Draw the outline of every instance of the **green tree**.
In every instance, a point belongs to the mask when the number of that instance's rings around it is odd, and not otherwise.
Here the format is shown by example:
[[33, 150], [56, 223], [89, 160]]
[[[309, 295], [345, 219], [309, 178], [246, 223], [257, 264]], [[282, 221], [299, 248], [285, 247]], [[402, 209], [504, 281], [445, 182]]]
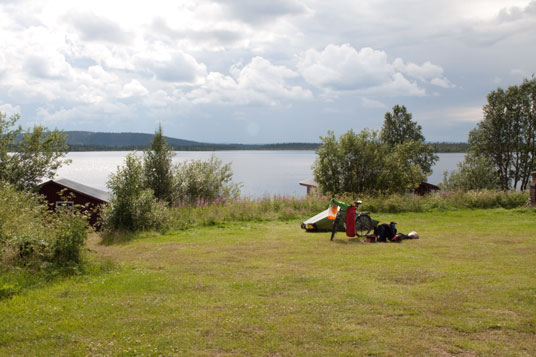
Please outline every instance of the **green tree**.
[[535, 141], [536, 119], [536, 78], [529, 80], [525, 79], [521, 85], [509, 87], [506, 91], [500, 88], [488, 94], [487, 103], [483, 108], [484, 118], [469, 134], [469, 142], [472, 154], [487, 158], [492, 164], [498, 180], [499, 189], [506, 190], [512, 188], [526, 190], [530, 181], [530, 172], [536, 168], [536, 145]]
[[409, 142], [414, 142], [411, 146], [413, 155], [411, 158], [411, 162], [419, 165], [426, 177], [432, 173], [431, 169], [439, 157], [434, 154], [434, 147], [425, 143], [425, 139], [422, 133], [422, 128], [417, 122], [412, 120], [412, 114], [408, 112], [405, 106], [395, 105], [392, 112], [387, 112], [384, 117], [384, 121], [380, 136], [381, 140], [393, 149], [397, 146]]
[[407, 141], [411, 141], [424, 142], [424, 137], [422, 134], [422, 127], [416, 122], [412, 120], [412, 114], [407, 112], [406, 106], [394, 105], [392, 113], [388, 112], [385, 114], [383, 126], [381, 130], [380, 137], [382, 141], [392, 147], [398, 144], [401, 144]]
[[361, 193], [369, 191], [376, 191], [381, 189], [378, 179], [380, 175], [384, 163], [385, 153], [385, 147], [381, 145], [377, 131], [365, 130], [356, 134], [351, 130], [341, 136], [339, 140], [339, 149], [342, 160], [339, 162], [341, 175], [339, 177], [342, 187], [340, 192], [352, 192]]
[[344, 191], [342, 179], [340, 179], [343, 174], [341, 163], [343, 160], [343, 154], [339, 147], [339, 143], [333, 131], [328, 131], [328, 135], [325, 137], [320, 137], [322, 144], [316, 150], [317, 157], [313, 165], [313, 173], [320, 192], [327, 193], [338, 193]]
[[423, 171], [420, 163], [422, 159], [424, 146], [420, 143], [415, 141], [408, 141], [398, 144], [388, 150], [384, 157], [384, 163], [381, 174], [379, 176], [380, 184], [384, 192], [389, 193], [402, 193], [411, 192], [418, 187], [421, 182], [425, 181], [428, 173]]
[[457, 164], [457, 169], [449, 174], [445, 171], [443, 183], [440, 185], [442, 189], [451, 190], [458, 190], [463, 191], [489, 189], [492, 190], [497, 188], [498, 181], [495, 172], [493, 164], [485, 157], [468, 153], [463, 162]]
[[141, 159], [135, 155], [135, 152], [127, 155], [124, 166], [118, 166], [116, 173], [112, 173], [107, 183], [108, 188], [112, 191], [112, 196], [109, 204], [102, 210], [103, 226], [106, 231], [139, 231], [151, 229], [158, 229], [165, 228], [168, 218], [166, 208], [158, 203], [151, 189], [144, 188], [143, 175], [143, 167]]
[[[14, 265], [29, 268], [33, 271], [37, 269], [60, 269], [65, 272], [65, 267], [69, 270], [76, 267], [82, 263], [83, 250], [88, 233], [87, 217], [78, 210], [66, 210], [52, 211], [48, 209], [47, 204], [42, 201], [36, 192], [16, 190], [14, 186], [4, 182], [0, 182], [0, 270], [3, 264], [7, 266]], [[7, 256], [3, 257], [2, 253], [8, 252]]]
[[331, 130], [326, 137], [321, 137], [323, 143], [317, 150], [317, 158], [313, 166], [314, 176], [321, 192], [332, 194], [345, 193], [402, 193], [413, 190], [425, 177], [419, 165], [414, 162], [414, 158], [420, 147], [418, 143], [412, 141], [397, 145], [392, 148], [380, 140], [378, 132], [365, 129], [357, 134], [352, 129], [337, 139]]
[[0, 181], [11, 183], [19, 189], [30, 189], [34, 187], [44, 178], [54, 178], [56, 171], [64, 164], [70, 161], [61, 159], [66, 155], [68, 148], [66, 141], [66, 135], [61, 131], [56, 130], [50, 131], [41, 126], [34, 126], [33, 129], [24, 131], [21, 126], [13, 128], [18, 120], [20, 120], [20, 114], [13, 115], [8, 119], [6, 114], [0, 113]]
[[173, 182], [172, 159], [174, 155], [167, 143], [165, 138], [162, 133], [162, 128], [160, 124], [158, 129], [155, 133], [149, 149], [144, 152], [144, 184], [146, 188], [152, 189], [155, 197], [160, 200], [171, 203], [172, 197]]

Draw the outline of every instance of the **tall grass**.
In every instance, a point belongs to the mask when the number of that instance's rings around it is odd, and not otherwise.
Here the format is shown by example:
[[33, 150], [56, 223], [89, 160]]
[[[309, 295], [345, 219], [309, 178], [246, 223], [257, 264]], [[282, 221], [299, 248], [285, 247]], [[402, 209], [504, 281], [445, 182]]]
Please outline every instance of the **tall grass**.
[[188, 205], [171, 208], [171, 229], [182, 230], [198, 226], [202, 226], [219, 225], [235, 221], [256, 221], [289, 220], [301, 218], [316, 212], [315, 214], [325, 209], [329, 198], [318, 196], [310, 196], [299, 198], [284, 196], [267, 196], [260, 199], [251, 199], [249, 198], [217, 203], [199, 202], [195, 205]]
[[528, 192], [517, 192], [511, 191], [507, 192], [490, 190], [480, 190], [465, 192], [459, 191], [430, 194], [425, 196], [403, 195], [398, 195], [371, 197], [364, 197], [362, 209], [374, 212], [396, 213], [409, 212], [422, 212], [434, 210], [478, 209], [504, 208], [509, 209], [528, 206], [529, 195]]
[[33, 271], [45, 269], [60, 270], [76, 270], [81, 263], [82, 251], [88, 233], [87, 216], [76, 211], [62, 210], [57, 212], [49, 211], [45, 203], [41, 201], [40, 197], [33, 193], [16, 191], [14, 187], [6, 184], [0, 184], [0, 271], [4, 268], [26, 268]]
[[[259, 199], [243, 199], [216, 203], [198, 202], [194, 205], [188, 205], [171, 208], [171, 228], [175, 230], [183, 230], [199, 226], [223, 225], [233, 221], [263, 221], [305, 219], [326, 209], [331, 197], [316, 195], [299, 198], [283, 196], [266, 197]], [[411, 195], [367, 196], [356, 197], [348, 194], [336, 196], [341, 200], [349, 203], [359, 199], [363, 201], [363, 205], [358, 209], [375, 213], [423, 212], [437, 210], [446, 210], [488, 208], [504, 208], [509, 209], [527, 206], [529, 194], [525, 192], [508, 192], [484, 190], [482, 191], [458, 192], [445, 192], [427, 195], [423, 197]]]

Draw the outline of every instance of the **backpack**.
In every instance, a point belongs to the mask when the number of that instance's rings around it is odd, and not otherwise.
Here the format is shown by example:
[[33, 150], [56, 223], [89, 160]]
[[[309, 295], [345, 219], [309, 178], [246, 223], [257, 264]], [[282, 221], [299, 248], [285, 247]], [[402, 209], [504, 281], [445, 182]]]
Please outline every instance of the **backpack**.
[[387, 240], [392, 241], [395, 236], [397, 232], [396, 227], [396, 223], [392, 221], [389, 225], [384, 223], [377, 226], [374, 230], [374, 234], [376, 235], [378, 243], [379, 242], [387, 242]]
[[396, 224], [398, 224], [395, 222], [390, 222], [389, 229], [390, 227], [390, 233], [388, 237], [391, 240], [393, 240], [397, 234]]

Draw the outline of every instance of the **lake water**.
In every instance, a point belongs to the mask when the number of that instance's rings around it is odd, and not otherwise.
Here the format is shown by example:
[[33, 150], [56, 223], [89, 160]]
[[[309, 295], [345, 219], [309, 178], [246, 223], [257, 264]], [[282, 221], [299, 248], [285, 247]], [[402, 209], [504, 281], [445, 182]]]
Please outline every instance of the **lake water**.
[[[302, 180], [312, 177], [311, 166], [316, 157], [315, 151], [232, 151], [200, 152], [188, 151], [186, 152], [176, 152], [174, 162], [196, 159], [207, 160], [212, 154], [226, 163], [231, 163], [235, 182], [243, 183], [242, 196], [261, 197], [267, 195], [287, 195], [300, 197], [305, 195], [306, 188], [297, 184]], [[107, 191], [106, 183], [110, 174], [116, 171], [118, 165], [122, 165], [128, 152], [124, 151], [115, 151], [111, 152], [73, 152], [68, 154], [67, 158], [71, 159], [73, 163], [59, 169], [57, 176], [66, 178], [103, 190]], [[433, 168], [433, 173], [428, 179], [429, 183], [437, 184], [442, 182], [444, 170], [450, 171], [456, 168], [457, 163], [463, 161], [464, 154], [460, 153], [439, 154], [439, 160]]]

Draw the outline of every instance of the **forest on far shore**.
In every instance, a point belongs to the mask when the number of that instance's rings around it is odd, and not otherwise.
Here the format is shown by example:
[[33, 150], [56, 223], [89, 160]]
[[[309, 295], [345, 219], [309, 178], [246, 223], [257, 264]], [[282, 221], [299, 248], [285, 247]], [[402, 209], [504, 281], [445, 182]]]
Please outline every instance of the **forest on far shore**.
[[[149, 147], [153, 135], [141, 133], [110, 133], [66, 131], [69, 151], [120, 151], [143, 150]], [[176, 151], [212, 151], [235, 150], [316, 150], [320, 145], [320, 143], [282, 143], [260, 144], [218, 143], [204, 143], [174, 138], [166, 137], [166, 141], [171, 148]], [[463, 143], [437, 142], [435, 143], [428, 143], [434, 147], [434, 152], [439, 153], [463, 153], [468, 151], [468, 143]]]

